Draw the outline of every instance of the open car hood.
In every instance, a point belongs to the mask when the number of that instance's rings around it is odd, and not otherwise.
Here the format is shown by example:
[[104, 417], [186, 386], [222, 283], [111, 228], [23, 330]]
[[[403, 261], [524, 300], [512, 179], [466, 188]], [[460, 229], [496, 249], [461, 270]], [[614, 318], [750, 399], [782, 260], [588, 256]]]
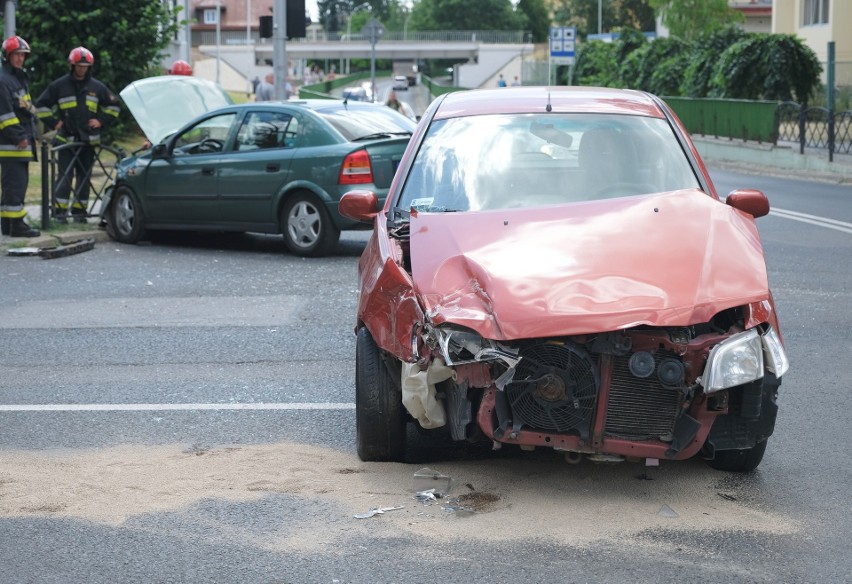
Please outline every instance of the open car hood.
[[695, 189], [668, 193], [543, 208], [513, 209], [473, 213], [412, 214], [410, 247], [414, 288], [433, 324], [448, 322], [472, 328], [488, 339], [502, 340], [582, 334], [617, 330], [643, 324], [655, 326], [684, 326], [706, 321], [721, 310], [770, 297], [762, 247], [753, 218]]
[[233, 104], [231, 97], [218, 85], [207, 80], [194, 77], [167, 75], [138, 80], [125, 87], [120, 93], [123, 100], [146, 136], [152, 143], [156, 144], [191, 120], [200, 115], [217, 108]]

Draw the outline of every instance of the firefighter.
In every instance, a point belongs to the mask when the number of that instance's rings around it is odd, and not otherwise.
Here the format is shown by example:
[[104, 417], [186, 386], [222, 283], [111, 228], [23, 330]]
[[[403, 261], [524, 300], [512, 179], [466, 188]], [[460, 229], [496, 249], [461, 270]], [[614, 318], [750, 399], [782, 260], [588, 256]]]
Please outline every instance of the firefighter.
[[75, 196], [70, 210], [75, 222], [86, 223], [91, 171], [96, 157], [95, 147], [100, 144], [102, 132], [117, 120], [120, 108], [118, 96], [91, 75], [95, 57], [87, 48], [80, 46], [71, 50], [68, 59], [69, 73], [53, 81], [36, 101], [37, 113], [46, 128], [56, 130], [53, 147], [71, 143], [80, 143], [76, 147], [57, 150], [58, 176], [54, 189], [54, 219], [61, 224], [67, 222], [72, 184], [72, 177], [75, 181]]
[[29, 180], [29, 162], [35, 160], [34, 138], [35, 132], [33, 109], [29, 93], [27, 76], [22, 69], [30, 48], [27, 42], [19, 36], [12, 36], [2, 42], [2, 68], [0, 72], [0, 183], [2, 190], [0, 201], [0, 223], [2, 234], [14, 237], [34, 237], [40, 235], [39, 231], [26, 224], [24, 202]]

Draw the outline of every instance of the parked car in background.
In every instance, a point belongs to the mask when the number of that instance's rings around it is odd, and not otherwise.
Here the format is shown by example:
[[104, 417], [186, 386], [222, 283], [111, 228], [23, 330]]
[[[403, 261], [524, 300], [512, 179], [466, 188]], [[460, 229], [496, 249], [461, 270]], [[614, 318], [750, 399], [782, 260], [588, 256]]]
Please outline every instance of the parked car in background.
[[358, 86], [360, 87], [350, 87], [344, 88], [342, 94], [342, 98], [353, 101], [371, 101], [366, 88]]
[[694, 145], [673, 112], [661, 99], [643, 92], [599, 88], [529, 87], [457, 92], [441, 96], [430, 105], [408, 147], [387, 199], [367, 189], [346, 193], [339, 202], [342, 215], [374, 224], [374, 230], [359, 263], [360, 289], [356, 329], [356, 447], [362, 460], [405, 460], [407, 423], [413, 422], [428, 430], [444, 427], [455, 440], [552, 449], [566, 454], [569, 461], [680, 460], [702, 455], [717, 470], [750, 471], [760, 463], [776, 421], [778, 390], [788, 366], [755, 219], [770, 212], [767, 197], [757, 190], [735, 190], [722, 201]]
[[392, 88], [395, 90], [402, 90], [407, 91], [409, 86], [409, 82], [407, 76], [394, 76], [392, 84]]
[[238, 232], [282, 233], [288, 249], [296, 255], [317, 256], [332, 251], [342, 230], [365, 226], [338, 214], [338, 201], [345, 191], [366, 187], [384, 198], [416, 123], [384, 105], [336, 100], [314, 100], [252, 103], [222, 107], [200, 115], [166, 137], [160, 105], [171, 88], [171, 77], [154, 102], [141, 100], [130, 109], [142, 129], [150, 128], [149, 139], [162, 139], [147, 153], [121, 160], [117, 168], [115, 184], [108, 189], [101, 211], [109, 235], [122, 243], [136, 243], [152, 230], [208, 230]]

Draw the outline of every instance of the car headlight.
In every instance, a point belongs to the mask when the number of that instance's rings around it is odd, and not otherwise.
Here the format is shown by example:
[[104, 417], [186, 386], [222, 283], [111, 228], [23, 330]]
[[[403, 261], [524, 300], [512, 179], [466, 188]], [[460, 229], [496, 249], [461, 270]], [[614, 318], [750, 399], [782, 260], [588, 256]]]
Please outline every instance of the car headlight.
[[764, 360], [763, 345], [761, 337], [755, 328], [745, 332], [737, 334], [716, 345], [710, 352], [707, 363], [703, 380], [704, 390], [708, 394], [754, 381], [763, 377], [764, 371]]

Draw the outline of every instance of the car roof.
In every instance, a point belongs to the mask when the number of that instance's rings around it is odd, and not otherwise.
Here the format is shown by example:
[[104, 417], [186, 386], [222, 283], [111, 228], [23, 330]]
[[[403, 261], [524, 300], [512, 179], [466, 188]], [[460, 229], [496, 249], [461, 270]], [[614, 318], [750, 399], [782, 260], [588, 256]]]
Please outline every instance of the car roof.
[[433, 119], [441, 119], [474, 115], [529, 113], [545, 112], [568, 113], [604, 113], [638, 115], [661, 118], [666, 117], [657, 100], [647, 93], [633, 90], [602, 88], [553, 86], [524, 87], [470, 90], [449, 93], [438, 107]]

